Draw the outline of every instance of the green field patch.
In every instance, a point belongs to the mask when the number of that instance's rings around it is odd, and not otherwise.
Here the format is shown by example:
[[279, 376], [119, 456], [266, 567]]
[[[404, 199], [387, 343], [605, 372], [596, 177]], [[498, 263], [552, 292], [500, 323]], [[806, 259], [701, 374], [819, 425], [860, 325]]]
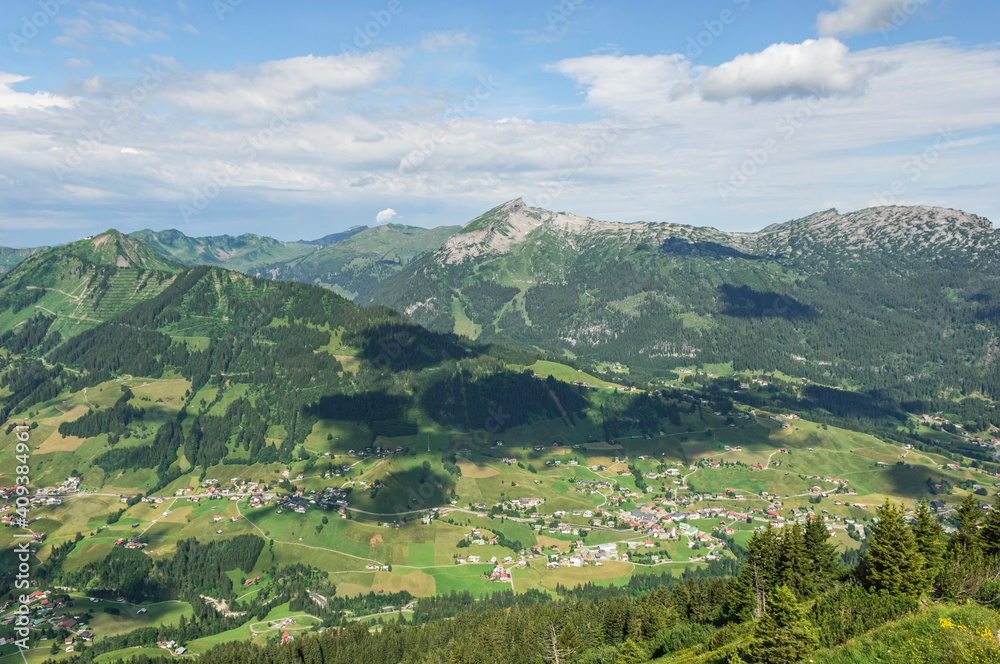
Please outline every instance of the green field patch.
[[589, 383], [590, 386], [601, 388], [617, 388], [622, 386], [592, 375], [584, 371], [575, 369], [566, 365], [549, 361], [540, 360], [528, 367], [538, 375], [544, 378], [550, 375], [560, 381], [573, 383], [577, 381]]

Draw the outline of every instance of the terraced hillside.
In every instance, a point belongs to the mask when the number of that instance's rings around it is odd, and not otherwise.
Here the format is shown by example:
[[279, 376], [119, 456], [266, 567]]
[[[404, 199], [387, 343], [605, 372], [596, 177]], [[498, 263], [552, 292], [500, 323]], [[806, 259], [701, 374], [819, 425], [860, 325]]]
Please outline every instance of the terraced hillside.
[[99, 236], [35, 253], [0, 280], [0, 331], [12, 330], [38, 314], [54, 318], [50, 330], [66, 340], [109, 320], [139, 303], [157, 295], [172, 283], [182, 266], [164, 259], [113, 230]]

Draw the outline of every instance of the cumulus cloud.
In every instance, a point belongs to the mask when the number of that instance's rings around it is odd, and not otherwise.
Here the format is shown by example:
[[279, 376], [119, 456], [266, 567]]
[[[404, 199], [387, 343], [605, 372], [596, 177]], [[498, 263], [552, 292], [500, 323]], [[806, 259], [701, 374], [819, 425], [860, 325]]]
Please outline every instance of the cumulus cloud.
[[636, 118], [662, 115], [667, 104], [692, 91], [694, 82], [691, 63], [681, 54], [664, 55], [596, 55], [563, 60], [551, 66], [549, 70], [572, 78], [577, 84], [586, 87], [586, 98], [588, 105], [615, 111], [622, 111], [625, 116]]
[[708, 71], [701, 82], [702, 93], [706, 99], [719, 101], [737, 97], [746, 97], [756, 101], [789, 97], [800, 97], [812, 95], [841, 94], [856, 92], [863, 87], [870, 72], [870, 64], [852, 62], [847, 46], [835, 39], [823, 38], [818, 40], [807, 40], [800, 44], [775, 43], [759, 53], [741, 55]]
[[845, 36], [887, 29], [904, 23], [923, 6], [928, 4], [929, 0], [839, 0], [837, 10], [820, 13], [817, 22], [817, 30], [821, 36]]
[[391, 208], [386, 208], [378, 213], [375, 220], [377, 224], [383, 224], [388, 222], [392, 219], [397, 216], [397, 212]]
[[661, 120], [705, 100], [718, 102], [736, 98], [746, 98], [756, 102], [771, 101], [792, 97], [843, 95], [862, 91], [876, 68], [870, 61], [853, 57], [844, 44], [830, 37], [796, 44], [775, 44], [758, 53], [744, 54], [715, 67], [696, 66], [683, 54], [653, 55], [597, 55], [563, 60], [550, 67], [551, 71], [566, 75], [585, 88], [588, 105], [609, 111], [616, 115], [634, 119]]

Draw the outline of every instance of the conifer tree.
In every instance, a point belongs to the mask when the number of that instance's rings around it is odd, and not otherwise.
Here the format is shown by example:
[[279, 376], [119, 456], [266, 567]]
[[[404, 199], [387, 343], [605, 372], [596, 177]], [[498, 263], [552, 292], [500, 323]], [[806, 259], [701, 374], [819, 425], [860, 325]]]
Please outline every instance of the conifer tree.
[[649, 655], [641, 646], [631, 639], [627, 639], [619, 648], [619, 653], [615, 664], [640, 664], [648, 660]]
[[868, 540], [869, 548], [862, 561], [861, 572], [864, 583], [867, 588], [875, 590], [882, 590], [914, 596], [919, 596], [925, 587], [923, 571], [924, 563], [923, 558], [918, 549], [912, 532], [907, 528], [903, 519], [902, 506], [894, 504], [887, 497], [885, 501], [877, 510], [877, 522], [873, 524]]
[[991, 556], [1000, 555], [1000, 493], [997, 493], [993, 507], [988, 514], [984, 526], [980, 532], [982, 548], [984, 553]]
[[797, 598], [806, 599], [812, 596], [812, 571], [810, 562], [807, 555], [806, 545], [802, 530], [796, 522], [785, 526], [782, 530], [779, 563], [780, 575], [780, 582], [793, 592]]
[[836, 547], [828, 542], [830, 536], [825, 524], [821, 518], [812, 518], [807, 523], [805, 534], [806, 551], [811, 567], [814, 592], [822, 592], [832, 587], [836, 581], [840, 570], [840, 566], [837, 560], [837, 554]]
[[680, 616], [686, 618], [689, 611], [691, 600], [687, 584], [681, 582], [673, 585], [671, 592], [671, 602]]
[[754, 531], [747, 545], [748, 554], [746, 562], [741, 570], [737, 588], [742, 593], [736, 600], [736, 612], [744, 619], [759, 619], [766, 609], [767, 595], [776, 579], [780, 553], [780, 542], [775, 531], [769, 524], [763, 531]]
[[806, 618], [803, 610], [790, 589], [784, 585], [778, 585], [768, 596], [767, 610], [755, 628], [753, 645], [750, 653], [755, 661], [768, 664], [793, 664], [801, 661], [818, 647], [819, 642], [816, 630]]
[[915, 516], [916, 521], [912, 528], [917, 548], [922, 555], [924, 564], [925, 590], [930, 590], [934, 585], [943, 566], [944, 544], [944, 536], [942, 527], [931, 512], [926, 497], [917, 504]]
[[975, 557], [981, 550], [981, 541], [979, 529], [979, 523], [982, 517], [982, 512], [978, 509], [976, 497], [972, 494], [968, 494], [962, 501], [956, 511], [956, 516], [959, 523], [958, 533], [952, 537], [949, 543], [949, 553], [956, 558]]

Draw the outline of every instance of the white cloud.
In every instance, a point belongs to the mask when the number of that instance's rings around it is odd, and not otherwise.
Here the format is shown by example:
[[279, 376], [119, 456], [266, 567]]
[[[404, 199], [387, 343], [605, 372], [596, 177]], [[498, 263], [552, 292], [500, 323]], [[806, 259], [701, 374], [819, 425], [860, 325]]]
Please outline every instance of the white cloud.
[[196, 72], [171, 82], [163, 96], [172, 104], [202, 113], [229, 115], [233, 117], [251, 115], [262, 111], [270, 113], [280, 109], [287, 113], [296, 114], [312, 110], [320, 104], [322, 95], [348, 94], [368, 89], [394, 74], [398, 66], [396, 55], [386, 52], [374, 52], [361, 55], [349, 54], [317, 57], [312, 55], [268, 62], [259, 65], [243, 67], [232, 71], [216, 71]]
[[388, 222], [392, 219], [397, 216], [397, 212], [391, 208], [386, 208], [378, 213], [376, 216], [376, 224], [383, 224]]
[[596, 55], [563, 60], [550, 67], [551, 71], [566, 75], [585, 88], [587, 104], [617, 116], [639, 121], [668, 121], [684, 109], [698, 106], [703, 100], [719, 102], [739, 98], [760, 102], [793, 97], [847, 95], [862, 92], [872, 74], [885, 68], [869, 58], [861, 58], [850, 54], [846, 46], [835, 39], [824, 38], [796, 44], [775, 44], [758, 53], [744, 54], [715, 67], [696, 66], [683, 54], [647, 55]]
[[143, 42], [150, 42], [160, 40], [166, 40], [167, 36], [164, 32], [157, 30], [143, 30], [134, 25], [117, 21], [111, 19], [101, 18], [99, 25], [100, 29], [105, 39], [122, 43], [127, 46], [133, 46], [135, 38]]
[[[282, 60], [230, 71], [174, 71], [121, 121], [115, 113], [115, 98], [137, 88], [142, 77], [97, 79], [74, 90], [72, 111], [60, 108], [69, 98], [51, 93], [19, 93], [11, 88], [24, 78], [10, 74], [0, 79], [0, 144], [5, 148], [0, 173], [18, 182], [7, 191], [0, 223], [42, 228], [39, 218], [59, 218], [58, 210], [110, 224], [122, 219], [159, 228], [182, 223], [176, 210], [223, 173], [229, 182], [197, 220], [206, 234], [247, 230], [250, 218], [272, 219], [273, 234], [284, 237], [295, 209], [354, 210], [363, 217], [374, 199], [389, 210], [407, 205], [406, 223], [460, 223], [453, 210], [480, 211], [521, 194], [533, 202], [609, 220], [656, 219], [748, 229], [826, 207], [829, 200], [859, 208], [900, 177], [906, 160], [934, 142], [938, 129], [951, 128], [955, 141], [917, 181], [907, 183], [905, 200], [958, 207], [999, 219], [996, 110], [1000, 105], [1000, 47], [966, 48], [946, 40], [864, 50], [844, 57], [845, 68], [883, 66], [857, 94], [831, 94], [818, 100], [771, 96], [766, 104], [749, 101], [762, 90], [806, 84], [793, 76], [761, 83], [768, 69], [757, 62], [743, 78], [724, 78], [728, 91], [744, 98], [721, 103], [704, 98], [702, 85], [714, 68], [696, 67], [680, 55], [596, 56], [562, 61], [552, 68], [580, 84], [582, 104], [613, 117], [613, 123], [540, 121], [513, 118], [497, 121], [474, 115], [449, 121], [437, 115], [412, 112], [445, 92], [404, 87], [396, 78], [397, 55], [374, 51], [364, 56]], [[775, 146], [752, 178], [729, 201], [721, 201], [715, 186], [769, 143]], [[300, 111], [271, 135], [264, 136], [272, 103], [291, 106]], [[52, 170], [78, 153], [84, 145], [88, 154], [59, 181]], [[108, 196], [79, 198], [66, 185], [106, 191]], [[422, 156], [413, 169], [398, 168], [414, 152]], [[382, 81], [401, 87], [367, 92]], [[523, 117], [531, 112], [520, 108], [499, 112]], [[113, 131], [98, 135], [105, 120], [113, 122]], [[240, 147], [254, 142], [250, 158]]]
[[811, 95], [846, 94], [859, 91], [865, 84], [871, 69], [869, 64], [852, 61], [846, 45], [834, 39], [823, 38], [818, 40], [807, 40], [800, 44], [775, 43], [759, 53], [741, 55], [708, 71], [701, 82], [702, 93], [706, 99], [719, 101], [737, 97], [747, 97], [755, 101], [789, 97], [802, 97]]
[[94, 66], [92, 61], [88, 59], [82, 59], [72, 58], [65, 61], [67, 65], [73, 68], [93, 68]]
[[172, 70], [175, 70], [181, 67], [175, 58], [171, 56], [163, 56], [154, 54], [150, 54], [150, 59]]
[[25, 93], [13, 90], [12, 86], [18, 83], [29, 80], [29, 77], [21, 76], [0, 71], [0, 112], [9, 112], [19, 109], [40, 109], [58, 107], [71, 107], [74, 103], [74, 99], [47, 92]]
[[186, 23], [181, 26], [183, 31], [193, 35], [199, 35], [199, 30], [195, 26], [189, 23]]
[[819, 13], [817, 24], [817, 30], [821, 36], [845, 36], [883, 30], [893, 29], [907, 22], [909, 18], [927, 4], [930, 0], [839, 0], [837, 10]]
[[586, 87], [586, 100], [589, 105], [617, 113], [622, 110], [626, 117], [639, 118], [658, 117], [664, 114], [669, 103], [691, 92], [694, 82], [691, 63], [681, 54], [648, 56], [644, 55], [597, 55], [563, 60], [548, 68], [552, 71], [568, 76], [580, 85]]
[[463, 31], [436, 31], [424, 35], [419, 45], [420, 49], [433, 52], [458, 46], [475, 46], [480, 42], [477, 36], [470, 35]]
[[90, 38], [94, 33], [93, 25], [84, 17], [69, 17], [57, 16], [55, 20], [58, 24], [64, 28], [63, 34], [52, 39], [52, 43], [58, 46], [72, 46], [83, 48], [84, 46], [82, 42]]

